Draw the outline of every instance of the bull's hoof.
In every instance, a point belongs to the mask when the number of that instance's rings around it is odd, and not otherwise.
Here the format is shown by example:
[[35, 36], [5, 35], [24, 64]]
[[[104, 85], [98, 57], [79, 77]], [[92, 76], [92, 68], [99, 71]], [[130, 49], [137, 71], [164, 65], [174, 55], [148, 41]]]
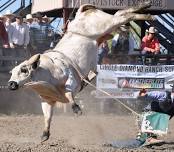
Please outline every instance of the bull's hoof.
[[82, 111], [80, 107], [80, 106], [75, 103], [72, 105], [73, 112], [78, 115], [82, 115]]
[[41, 137], [41, 143], [44, 142], [49, 139], [50, 133], [49, 131], [44, 131]]

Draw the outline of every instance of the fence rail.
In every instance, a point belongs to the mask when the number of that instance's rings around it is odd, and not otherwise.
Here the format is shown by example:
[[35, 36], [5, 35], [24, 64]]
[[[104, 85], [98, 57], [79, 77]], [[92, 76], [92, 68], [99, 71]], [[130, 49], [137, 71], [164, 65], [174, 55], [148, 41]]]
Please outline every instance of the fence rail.
[[2, 48], [0, 48], [0, 72], [8, 72], [14, 67], [18, 64], [25, 60], [25, 59], [29, 57], [29, 54], [27, 49], [21, 48], [17, 48], [13, 49], [9, 48], [8, 49]]

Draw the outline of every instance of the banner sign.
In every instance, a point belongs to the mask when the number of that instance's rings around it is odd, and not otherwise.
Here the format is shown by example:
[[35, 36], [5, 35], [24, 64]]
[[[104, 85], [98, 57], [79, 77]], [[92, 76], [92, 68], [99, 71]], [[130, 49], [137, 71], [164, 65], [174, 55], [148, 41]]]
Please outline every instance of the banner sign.
[[99, 91], [97, 91], [97, 97], [102, 98], [112, 98], [110, 97], [119, 98], [136, 98], [138, 94], [140, 89], [145, 88], [151, 90], [162, 90], [166, 89], [167, 90], [171, 90], [171, 88], [170, 84], [167, 84], [167, 82], [174, 79], [174, 65], [166, 65], [154, 66], [134, 65], [126, 65], [119, 64], [115, 65], [98, 65], [97, 68], [98, 75], [97, 76], [97, 88], [102, 89], [112, 95], [110, 96], [105, 95], [107, 94], [102, 93]]
[[87, 4], [91, 4], [96, 6], [100, 8], [109, 9], [124, 9], [130, 7], [135, 7], [140, 5], [145, 2], [151, 2], [151, 6], [150, 9], [155, 10], [164, 10], [173, 8], [174, 2], [171, 0], [79, 0], [81, 1], [77, 0], [71, 0], [73, 1], [68, 1], [68, 6], [73, 8], [74, 7], [79, 7], [80, 5]]

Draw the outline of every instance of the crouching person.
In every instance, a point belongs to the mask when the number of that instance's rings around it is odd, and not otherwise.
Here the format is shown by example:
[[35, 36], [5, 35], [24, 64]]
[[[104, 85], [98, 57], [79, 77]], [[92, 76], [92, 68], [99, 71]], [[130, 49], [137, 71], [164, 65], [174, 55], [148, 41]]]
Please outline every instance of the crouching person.
[[172, 91], [151, 91], [147, 92], [145, 89], [140, 90], [138, 99], [143, 100], [146, 102], [148, 102], [148, 105], [144, 108], [144, 112], [142, 114], [140, 126], [140, 130], [141, 130], [137, 137], [137, 139], [142, 141], [144, 144], [145, 145], [157, 144], [158, 143], [165, 142], [162, 140], [158, 140], [159, 136], [166, 135], [168, 130], [168, 126], [169, 120], [173, 117], [174, 113], [174, 104], [173, 100], [174, 94], [174, 87], [172, 87]]

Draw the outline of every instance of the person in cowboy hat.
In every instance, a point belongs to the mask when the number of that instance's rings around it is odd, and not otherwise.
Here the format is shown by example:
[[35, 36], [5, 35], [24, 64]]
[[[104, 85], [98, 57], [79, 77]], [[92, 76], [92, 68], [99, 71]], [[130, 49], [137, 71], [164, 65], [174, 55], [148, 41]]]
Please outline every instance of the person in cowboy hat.
[[8, 18], [13, 19], [15, 16], [12, 12], [11, 10], [6, 10], [5, 14], [3, 15]]
[[133, 43], [134, 45], [133, 41], [129, 35], [130, 31], [130, 29], [129, 25], [122, 25], [122, 27], [121, 25], [117, 31], [116, 31], [117, 33], [115, 34], [113, 40], [112, 38], [111, 50], [111, 54], [114, 55], [118, 54], [123, 55], [128, 54], [128, 52], [132, 52], [132, 51], [134, 48]]
[[33, 22], [33, 18], [31, 14], [27, 14], [26, 17], [26, 23], [29, 27], [30, 29], [30, 27]]
[[[143, 65], [146, 64], [146, 55], [155, 55], [160, 54], [160, 44], [156, 36], [155, 36], [157, 32], [155, 28], [156, 27], [151, 26], [153, 27], [150, 27], [147, 31], [146, 29], [147, 35], [144, 36], [141, 43], [141, 54], [143, 55], [142, 57], [142, 61]], [[148, 59], [150, 60], [151, 64], [156, 65], [157, 63], [157, 58], [155, 57], [153, 58]]]
[[46, 15], [43, 17], [42, 16], [42, 21], [47, 24], [49, 24], [50, 20]]
[[8, 37], [10, 48], [14, 48], [13, 44], [12, 43], [12, 36], [14, 29], [14, 27], [10, 24], [12, 23], [12, 19], [14, 19], [15, 15], [13, 14], [11, 10], [6, 10], [5, 15], [4, 13], [5, 21], [5, 27], [8, 34]]
[[145, 102], [147, 105], [144, 109], [142, 114], [141, 130], [138, 137], [141, 141], [143, 139], [146, 145], [147, 144], [152, 144], [162, 142], [164, 141], [158, 139], [159, 136], [162, 135], [167, 134], [169, 120], [174, 116], [174, 85], [170, 86], [172, 87], [171, 91], [148, 91], [145, 89], [141, 89], [139, 93], [138, 99]]
[[31, 40], [30, 38], [31, 42], [31, 45], [33, 49], [33, 53], [31, 54], [42, 53], [46, 50], [49, 49], [50, 49], [50, 45], [52, 41], [54, 35], [52, 28], [53, 27], [49, 24], [44, 23], [42, 19], [42, 14], [38, 12], [39, 13], [36, 13], [34, 17], [36, 18], [36, 22], [32, 24], [32, 26], [30, 28]]
[[7, 10], [4, 15], [5, 19], [5, 22], [6, 26], [10, 25], [12, 21], [15, 17], [15, 16], [12, 12], [11, 10]]
[[43, 23], [42, 18], [43, 17], [41, 13], [39, 12], [38, 11], [35, 15], [36, 21], [38, 24], [42, 24]]
[[151, 26], [153, 27], [151, 27], [147, 30], [146, 31], [148, 34], [143, 37], [141, 45], [142, 52], [140, 53], [145, 54], [159, 54], [160, 52], [160, 44], [157, 38], [155, 37], [156, 31], [155, 27]]

